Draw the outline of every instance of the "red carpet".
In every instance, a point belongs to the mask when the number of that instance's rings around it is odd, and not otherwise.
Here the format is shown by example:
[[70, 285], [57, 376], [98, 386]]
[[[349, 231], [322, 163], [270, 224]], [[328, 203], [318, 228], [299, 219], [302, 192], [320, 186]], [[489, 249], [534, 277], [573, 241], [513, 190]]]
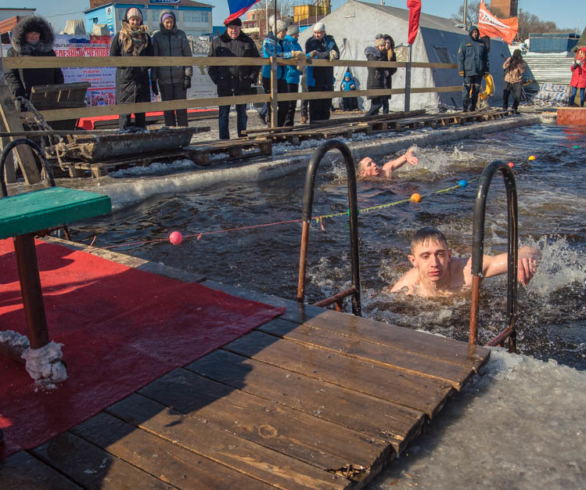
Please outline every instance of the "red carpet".
[[[67, 365], [68, 379], [53, 390], [37, 389], [22, 364], [0, 356], [0, 427], [4, 429], [5, 443], [0, 445], [0, 460], [21, 449], [30, 449], [88, 418], [176, 367], [185, 365], [281, 314], [285, 310], [242, 299], [192, 283], [186, 283], [126, 267], [83, 252], [73, 251], [61, 246], [38, 242], [37, 251], [50, 337], [53, 341], [64, 344], [62, 351]], [[1, 240], [0, 245], [0, 329], [26, 333], [12, 240]]]

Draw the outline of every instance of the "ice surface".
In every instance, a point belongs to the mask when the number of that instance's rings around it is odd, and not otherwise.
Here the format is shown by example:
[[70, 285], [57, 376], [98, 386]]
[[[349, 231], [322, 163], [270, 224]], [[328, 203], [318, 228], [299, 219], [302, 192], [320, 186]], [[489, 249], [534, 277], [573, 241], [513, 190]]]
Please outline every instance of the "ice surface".
[[527, 356], [509, 354], [502, 349], [494, 349], [489, 364], [480, 371], [484, 376], [478, 377], [461, 392], [452, 397], [436, 419], [432, 421], [425, 435], [419, 437], [369, 488], [376, 490], [425, 489], [444, 490], [475, 488], [512, 489], [585, 489], [586, 475], [586, 417], [583, 410], [586, 405], [586, 373], [558, 365], [555, 361], [543, 362]]
[[54, 342], [49, 342], [48, 344], [38, 349], [28, 349], [21, 355], [26, 361], [26, 369], [37, 384], [48, 385], [65, 381], [67, 378], [67, 374], [65, 366], [61, 360], [62, 356], [61, 348], [63, 344], [59, 344]]

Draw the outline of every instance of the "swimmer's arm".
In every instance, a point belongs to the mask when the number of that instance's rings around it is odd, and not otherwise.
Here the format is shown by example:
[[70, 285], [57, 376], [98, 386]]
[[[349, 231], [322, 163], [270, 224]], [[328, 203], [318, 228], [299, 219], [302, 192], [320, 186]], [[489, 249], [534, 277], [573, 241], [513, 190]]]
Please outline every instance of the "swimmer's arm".
[[391, 289], [391, 292], [401, 291], [400, 290], [406, 287], [409, 289], [409, 293], [412, 293], [414, 287], [417, 282], [418, 276], [418, 272], [416, 268], [413, 268], [402, 276], [393, 286]]
[[[521, 247], [518, 252], [518, 279], [522, 284], [527, 285], [536, 272], [537, 265], [536, 260], [540, 255], [539, 250], [532, 247]], [[490, 277], [506, 273], [508, 266], [508, 253], [492, 256], [484, 255], [483, 260], [483, 277]]]
[[401, 167], [407, 163], [413, 165], [417, 165], [418, 159], [415, 155], [411, 147], [406, 153], [397, 159], [386, 162], [382, 167], [382, 172], [387, 178], [391, 178], [393, 172]]

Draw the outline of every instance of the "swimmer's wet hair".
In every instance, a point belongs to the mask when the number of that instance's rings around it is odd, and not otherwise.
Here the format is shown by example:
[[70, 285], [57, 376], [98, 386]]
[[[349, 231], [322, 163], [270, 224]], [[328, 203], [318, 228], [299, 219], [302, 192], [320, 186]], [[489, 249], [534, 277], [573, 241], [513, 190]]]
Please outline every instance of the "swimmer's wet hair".
[[414, 250], [417, 245], [425, 244], [426, 242], [431, 241], [443, 242], [448, 245], [447, 239], [443, 233], [437, 229], [432, 227], [425, 227], [420, 229], [415, 232], [412, 238], [411, 245], [411, 254], [413, 254]]

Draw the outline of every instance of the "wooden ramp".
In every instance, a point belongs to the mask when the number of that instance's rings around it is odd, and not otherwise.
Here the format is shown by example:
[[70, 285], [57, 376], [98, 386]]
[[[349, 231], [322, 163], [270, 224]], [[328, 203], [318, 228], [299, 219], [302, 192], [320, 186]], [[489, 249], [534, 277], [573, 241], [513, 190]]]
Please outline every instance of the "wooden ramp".
[[362, 489], [420, 433], [425, 422], [434, 418], [455, 390], [460, 390], [477, 370], [488, 361], [490, 350], [470, 347], [465, 343], [234, 288], [207, 281], [207, 286], [252, 299], [288, 308], [284, 315], [189, 365], [171, 372], [92, 418], [31, 451], [17, 453], [0, 464], [1, 489], [171, 489]]

